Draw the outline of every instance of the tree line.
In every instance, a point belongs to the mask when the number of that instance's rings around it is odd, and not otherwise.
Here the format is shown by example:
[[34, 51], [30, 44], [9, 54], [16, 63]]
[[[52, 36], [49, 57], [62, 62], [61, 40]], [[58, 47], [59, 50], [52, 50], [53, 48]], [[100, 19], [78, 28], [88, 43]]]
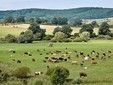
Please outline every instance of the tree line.
[[90, 38], [108, 39], [112, 39], [113, 38], [113, 34], [110, 30], [110, 25], [106, 22], [104, 22], [100, 25], [98, 35], [94, 33], [94, 27], [99, 25], [95, 22], [93, 22], [89, 24], [84, 24], [82, 25], [80, 31], [79, 29], [79, 33], [74, 33], [74, 35], [72, 35], [72, 32], [73, 30], [70, 25], [67, 24], [59, 27], [59, 26], [54, 29], [52, 33], [52, 35], [46, 35], [46, 29], [44, 29], [40, 28], [40, 25], [35, 22], [34, 22], [32, 23], [31, 23], [27, 31], [23, 32], [20, 33], [17, 38], [14, 36], [10, 34], [9, 33], [6, 37], [5, 35], [5, 39], [7, 42], [11, 42], [26, 43], [32, 43], [34, 41], [40, 41], [45, 40], [53, 42], [82, 42], [82, 41], [86, 42], [90, 40]]

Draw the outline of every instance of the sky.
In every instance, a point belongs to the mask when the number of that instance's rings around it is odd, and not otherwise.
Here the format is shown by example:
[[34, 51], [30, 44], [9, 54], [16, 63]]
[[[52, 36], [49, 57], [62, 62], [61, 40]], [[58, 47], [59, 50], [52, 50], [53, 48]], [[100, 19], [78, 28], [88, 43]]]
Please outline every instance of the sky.
[[68, 9], [72, 8], [87, 7], [98, 7], [109, 8], [113, 8], [113, 0], [0, 0], [0, 10], [13, 10], [22, 9], [35, 8], [50, 9]]

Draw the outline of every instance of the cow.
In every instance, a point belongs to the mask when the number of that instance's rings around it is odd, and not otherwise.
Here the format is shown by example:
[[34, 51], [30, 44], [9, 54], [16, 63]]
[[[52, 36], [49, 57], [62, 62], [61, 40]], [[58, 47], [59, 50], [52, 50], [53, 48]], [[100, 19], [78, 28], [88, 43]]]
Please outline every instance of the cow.
[[79, 63], [76, 61], [72, 61], [71, 63], [72, 65], [75, 64], [77, 65]]
[[85, 72], [81, 72], [79, 73], [80, 77], [87, 77], [87, 74]]
[[38, 71], [40, 72], [35, 72], [35, 76], [38, 75], [40, 75], [44, 73], [42, 72]]
[[17, 63], [21, 63], [21, 60], [17, 60]]
[[92, 64], [97, 64], [97, 62], [95, 61], [93, 61]]

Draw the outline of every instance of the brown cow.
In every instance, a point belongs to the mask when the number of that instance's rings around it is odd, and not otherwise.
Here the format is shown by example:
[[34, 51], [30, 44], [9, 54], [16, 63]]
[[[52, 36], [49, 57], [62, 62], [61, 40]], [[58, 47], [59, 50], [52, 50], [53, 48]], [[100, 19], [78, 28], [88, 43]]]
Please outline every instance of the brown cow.
[[80, 77], [87, 77], [87, 74], [85, 72], [81, 72], [79, 73]]

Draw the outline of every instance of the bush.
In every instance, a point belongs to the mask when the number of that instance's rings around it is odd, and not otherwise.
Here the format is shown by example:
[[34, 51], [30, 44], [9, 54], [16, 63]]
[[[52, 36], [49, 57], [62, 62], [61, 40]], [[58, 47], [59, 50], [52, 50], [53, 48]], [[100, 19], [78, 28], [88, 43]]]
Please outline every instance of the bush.
[[63, 42], [69, 42], [73, 41], [69, 38], [66, 38], [61, 41]]
[[13, 72], [12, 67], [11, 69], [10, 65], [4, 63], [0, 63], [0, 82], [8, 81], [11, 76], [12, 76]]
[[84, 40], [82, 38], [78, 37], [77, 37], [72, 41], [77, 42], [82, 42]]
[[18, 78], [28, 78], [28, 74], [30, 73], [30, 69], [27, 67], [19, 67], [21, 68], [17, 68], [14, 73], [14, 75]]
[[98, 39], [106, 39], [110, 40], [112, 38], [108, 35], [98, 35]]
[[79, 37], [79, 33], [74, 33], [74, 37], [77, 38], [75, 37]]
[[43, 81], [40, 80], [36, 80], [34, 84], [35, 85], [43, 85]]
[[79, 78], [75, 79], [72, 81], [72, 84], [80, 84], [84, 82]]
[[90, 36], [90, 38], [96, 38], [98, 36], [94, 33], [93, 32]]
[[113, 33], [109, 33], [109, 36], [112, 37], [113, 37]]
[[9, 34], [5, 36], [5, 40], [9, 43], [13, 43], [17, 42], [17, 40], [15, 36], [10, 34]]
[[51, 35], [47, 35], [43, 38], [46, 40], [50, 40], [54, 37]]
[[52, 68], [47, 71], [47, 75], [51, 76], [50, 77], [51, 83], [54, 85], [59, 85], [57, 84], [63, 85], [63, 84], [68, 76], [69, 76], [69, 70], [63, 67], [61, 67], [57, 66], [57, 67]]

